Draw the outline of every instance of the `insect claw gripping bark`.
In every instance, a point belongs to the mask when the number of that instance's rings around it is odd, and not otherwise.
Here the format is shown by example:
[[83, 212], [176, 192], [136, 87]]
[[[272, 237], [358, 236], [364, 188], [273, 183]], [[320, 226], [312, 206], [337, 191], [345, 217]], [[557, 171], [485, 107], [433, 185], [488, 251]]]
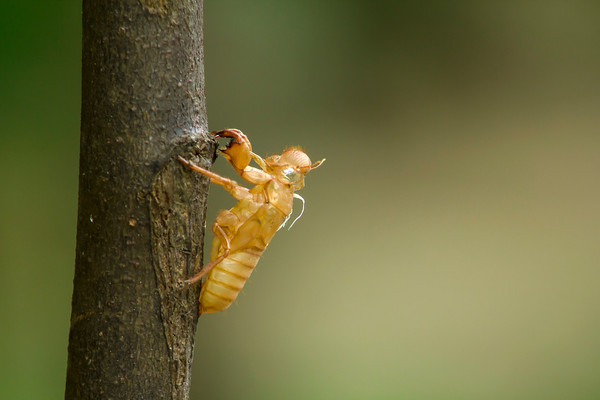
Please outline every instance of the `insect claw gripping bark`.
[[[241, 131], [236, 129], [229, 129], [211, 133], [216, 137], [231, 139], [226, 148], [220, 151], [242, 178], [255, 186], [249, 190], [230, 179], [198, 166], [179, 156], [179, 161], [192, 170], [209, 177], [211, 181], [224, 187], [238, 202], [232, 209], [220, 211], [212, 227], [215, 236], [211, 250], [211, 261], [185, 283], [193, 284], [206, 276], [200, 295], [200, 314], [222, 311], [229, 307], [238, 295], [275, 233], [290, 216], [294, 197], [300, 197], [293, 192], [304, 187], [304, 176], [321, 165], [325, 159], [312, 164], [307, 154], [299, 148], [294, 147], [284, 150], [282, 154], [270, 156], [265, 159], [252, 152], [251, 143]], [[249, 165], [253, 159], [261, 169]]]

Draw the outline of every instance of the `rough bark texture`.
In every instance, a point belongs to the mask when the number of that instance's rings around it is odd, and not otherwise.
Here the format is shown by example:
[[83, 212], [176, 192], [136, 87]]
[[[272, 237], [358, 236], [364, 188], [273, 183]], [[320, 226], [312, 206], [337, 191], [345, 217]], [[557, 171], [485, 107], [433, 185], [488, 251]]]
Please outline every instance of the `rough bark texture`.
[[207, 168], [214, 159], [215, 143], [208, 137], [205, 106], [202, 42], [202, 1], [130, 0], [83, 0], [82, 112], [79, 198], [76, 258], [65, 399], [188, 399], [194, 336], [197, 319], [199, 286], [185, 288], [181, 282], [201, 265], [207, 180], [187, 170], [175, 160], [179, 154]]

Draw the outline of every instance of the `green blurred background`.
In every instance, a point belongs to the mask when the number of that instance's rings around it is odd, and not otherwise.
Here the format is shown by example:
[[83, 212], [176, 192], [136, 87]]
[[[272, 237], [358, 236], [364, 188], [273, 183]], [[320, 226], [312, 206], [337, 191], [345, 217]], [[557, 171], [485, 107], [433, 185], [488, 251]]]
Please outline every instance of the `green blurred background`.
[[[600, 395], [600, 3], [591, 1], [500, 2], [448, 1], [205, 1], [205, 56], [210, 129], [243, 128], [259, 154], [273, 154], [290, 145], [303, 145], [314, 160], [327, 157], [325, 165], [307, 177], [305, 214], [292, 230], [278, 233], [237, 302], [227, 312], [201, 317], [197, 338], [192, 399], [599, 399]], [[0, 312], [0, 399], [52, 399], [63, 398], [74, 259], [79, 145], [81, 4], [71, 1], [0, 2]], [[234, 202], [217, 187], [211, 191], [210, 217]], [[229, 176], [234, 172], [220, 159], [215, 170]]]

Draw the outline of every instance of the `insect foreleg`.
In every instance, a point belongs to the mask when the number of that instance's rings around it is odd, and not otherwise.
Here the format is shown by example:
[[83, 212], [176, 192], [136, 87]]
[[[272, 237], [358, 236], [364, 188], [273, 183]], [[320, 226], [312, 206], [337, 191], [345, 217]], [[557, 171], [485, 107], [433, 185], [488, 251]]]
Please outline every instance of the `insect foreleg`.
[[259, 169], [253, 167], [247, 166], [244, 170], [240, 172], [240, 176], [245, 180], [255, 185], [263, 185], [274, 178], [269, 174]]
[[[266, 165], [263, 159], [254, 153], [245, 149], [242, 151], [232, 152], [229, 150], [236, 148], [234, 143], [222, 152], [226, 158], [234, 168], [239, 175], [246, 181], [255, 185], [261, 185], [265, 184], [272, 179], [272, 176], [263, 170], [266, 169]], [[250, 161], [250, 157], [252, 157], [262, 169], [262, 170], [248, 165]], [[248, 158], [247, 162], [240, 161], [240, 157], [244, 159]]]
[[[211, 133], [217, 137], [225, 137], [232, 138], [226, 148], [221, 150], [222, 154], [233, 167], [240, 176], [245, 180], [255, 185], [263, 185], [273, 178], [269, 173], [265, 172], [267, 168], [265, 160], [257, 154], [253, 153], [250, 142], [242, 132], [236, 129], [229, 129]], [[249, 166], [252, 159], [259, 165], [261, 169], [259, 169]]]
[[260, 156], [252, 152], [250, 152], [251, 157], [253, 158], [255, 162], [259, 165], [262, 170], [266, 170], [267, 168], [265, 160]]
[[223, 261], [229, 254], [231, 249], [230, 242], [226, 234], [221, 227], [216, 221], [213, 225], [213, 231], [215, 235], [219, 237], [221, 245], [225, 247], [221, 255], [212, 260], [207, 264], [196, 274], [192, 277], [184, 281], [189, 284], [193, 284], [201, 279], [208, 273], [217, 265]]

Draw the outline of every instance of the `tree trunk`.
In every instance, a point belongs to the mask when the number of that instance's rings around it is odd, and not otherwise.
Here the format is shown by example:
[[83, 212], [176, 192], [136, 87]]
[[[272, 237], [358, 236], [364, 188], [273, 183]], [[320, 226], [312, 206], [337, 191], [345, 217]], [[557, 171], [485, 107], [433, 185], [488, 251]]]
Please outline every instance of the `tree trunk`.
[[188, 399], [194, 336], [197, 321], [199, 286], [185, 287], [182, 281], [201, 265], [206, 199], [208, 180], [187, 170], [175, 160], [179, 154], [207, 168], [214, 160], [215, 144], [208, 136], [205, 106], [202, 40], [202, 0], [196, 0], [83, 0], [82, 110], [77, 245], [65, 399]]

